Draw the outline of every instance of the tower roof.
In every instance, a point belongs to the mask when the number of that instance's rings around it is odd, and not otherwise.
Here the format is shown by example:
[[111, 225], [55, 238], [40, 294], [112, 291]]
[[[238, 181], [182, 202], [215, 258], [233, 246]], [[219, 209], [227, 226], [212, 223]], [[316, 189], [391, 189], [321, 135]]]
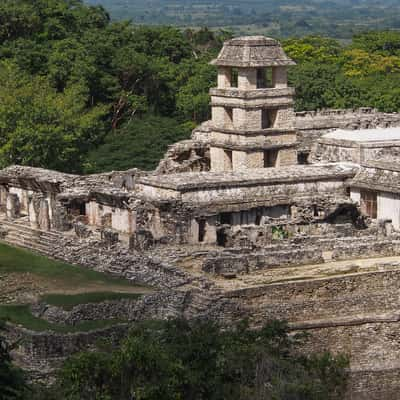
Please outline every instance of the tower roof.
[[234, 38], [225, 42], [224, 45], [217, 58], [211, 62], [212, 65], [238, 67], [258, 67], [281, 66], [286, 66], [295, 65], [295, 62], [288, 57], [278, 41], [274, 39], [261, 36], [246, 36], [242, 37]]

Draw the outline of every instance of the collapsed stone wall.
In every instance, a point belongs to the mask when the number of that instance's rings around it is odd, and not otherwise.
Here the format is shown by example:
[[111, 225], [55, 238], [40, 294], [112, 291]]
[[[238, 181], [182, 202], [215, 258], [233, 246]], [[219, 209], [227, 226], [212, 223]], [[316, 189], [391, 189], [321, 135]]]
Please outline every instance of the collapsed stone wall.
[[37, 332], [18, 326], [7, 324], [5, 332], [5, 337], [9, 342], [18, 345], [12, 351], [12, 355], [16, 362], [20, 366], [28, 373], [30, 380], [37, 382], [51, 382], [54, 378], [54, 371], [61, 366], [66, 357], [81, 351], [92, 350], [98, 346], [99, 341], [105, 341], [111, 345], [116, 346], [127, 333], [129, 329], [128, 324], [120, 324], [102, 329], [93, 330], [89, 332], [81, 332], [66, 334], [51, 332]]

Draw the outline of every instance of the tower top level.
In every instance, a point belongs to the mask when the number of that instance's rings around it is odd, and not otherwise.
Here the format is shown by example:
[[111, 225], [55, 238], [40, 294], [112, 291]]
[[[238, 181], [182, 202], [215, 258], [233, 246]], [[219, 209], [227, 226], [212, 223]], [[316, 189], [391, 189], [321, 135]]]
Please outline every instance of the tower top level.
[[212, 65], [221, 66], [226, 66], [242, 68], [253, 68], [295, 65], [295, 62], [286, 55], [282, 47], [278, 41], [274, 39], [262, 36], [246, 36], [234, 38], [225, 42], [224, 45], [217, 58], [211, 62]]

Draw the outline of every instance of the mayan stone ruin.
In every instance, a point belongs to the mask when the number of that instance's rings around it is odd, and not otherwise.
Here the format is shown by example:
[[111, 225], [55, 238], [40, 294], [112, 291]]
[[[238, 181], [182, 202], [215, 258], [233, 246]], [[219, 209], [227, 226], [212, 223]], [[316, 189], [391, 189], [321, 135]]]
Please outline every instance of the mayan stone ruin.
[[[123, 315], [131, 322], [146, 318], [197, 317], [213, 318], [226, 324], [248, 317], [254, 328], [273, 318], [287, 320], [294, 331], [305, 330], [311, 334], [310, 348], [349, 354], [351, 374], [347, 399], [395, 399], [400, 389], [400, 298], [398, 293], [400, 282], [400, 114], [384, 114], [368, 108], [353, 110], [328, 110], [295, 113], [293, 108], [294, 90], [287, 84], [287, 71], [293, 63], [275, 39], [256, 36], [236, 38], [226, 42], [217, 59], [211, 63], [218, 69], [218, 86], [210, 90], [211, 118], [193, 131], [192, 139], [171, 145], [155, 171], [147, 172], [135, 169], [83, 176], [23, 166], [11, 166], [0, 171], [0, 238], [6, 243], [30, 249], [53, 258], [112, 274], [157, 289], [136, 303], [112, 304], [95, 310], [88, 306], [66, 312], [38, 307], [33, 311], [50, 320], [71, 323], [97, 313], [104, 315]], [[67, 334], [37, 333], [16, 327], [12, 335], [25, 338], [16, 353], [19, 364], [29, 368], [31, 374], [42, 377], [58, 366], [62, 358], [94, 344], [100, 335], [118, 338], [127, 330], [127, 324], [103, 332]]]

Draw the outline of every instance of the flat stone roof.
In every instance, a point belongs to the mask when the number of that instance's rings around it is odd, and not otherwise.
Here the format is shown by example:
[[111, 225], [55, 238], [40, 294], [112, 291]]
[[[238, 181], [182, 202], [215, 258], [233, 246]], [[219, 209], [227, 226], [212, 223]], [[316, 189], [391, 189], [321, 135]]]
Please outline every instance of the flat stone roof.
[[358, 142], [363, 143], [378, 142], [389, 141], [400, 141], [400, 127], [393, 127], [391, 128], [362, 129], [360, 130], [342, 130], [340, 129], [326, 134], [321, 138], [325, 139], [342, 140]]
[[351, 163], [333, 163], [329, 164], [300, 165], [278, 168], [249, 169], [244, 171], [224, 172], [193, 172], [162, 175], [154, 175], [141, 177], [136, 181], [139, 184], [178, 191], [191, 191], [200, 189], [245, 186], [276, 184], [276, 183], [314, 181], [322, 179], [328, 179], [353, 177], [359, 168], [358, 165]]

